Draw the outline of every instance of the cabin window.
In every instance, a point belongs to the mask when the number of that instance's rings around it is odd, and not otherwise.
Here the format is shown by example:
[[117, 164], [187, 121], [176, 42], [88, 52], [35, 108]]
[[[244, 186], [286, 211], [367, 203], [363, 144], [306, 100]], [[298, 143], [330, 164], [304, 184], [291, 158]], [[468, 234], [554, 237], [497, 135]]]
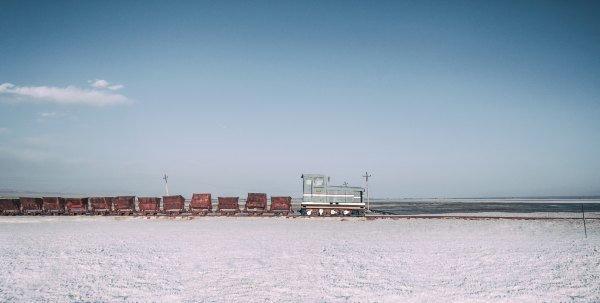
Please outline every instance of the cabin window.
[[323, 180], [324, 182], [323, 178], [315, 178], [315, 186], [321, 187], [322, 185], [323, 187]]

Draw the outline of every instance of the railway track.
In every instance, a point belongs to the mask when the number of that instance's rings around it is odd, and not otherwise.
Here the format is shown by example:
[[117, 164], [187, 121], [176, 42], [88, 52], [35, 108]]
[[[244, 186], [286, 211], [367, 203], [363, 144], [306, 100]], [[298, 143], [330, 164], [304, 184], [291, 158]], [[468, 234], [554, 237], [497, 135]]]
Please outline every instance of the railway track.
[[[529, 216], [486, 216], [464, 215], [402, 215], [380, 214], [368, 214], [365, 216], [367, 220], [386, 219], [452, 219], [475, 220], [495, 220], [499, 219], [508, 220], [581, 220], [581, 218], [571, 217], [551, 217]], [[584, 219], [588, 220], [599, 220], [600, 218], [594, 217]]]

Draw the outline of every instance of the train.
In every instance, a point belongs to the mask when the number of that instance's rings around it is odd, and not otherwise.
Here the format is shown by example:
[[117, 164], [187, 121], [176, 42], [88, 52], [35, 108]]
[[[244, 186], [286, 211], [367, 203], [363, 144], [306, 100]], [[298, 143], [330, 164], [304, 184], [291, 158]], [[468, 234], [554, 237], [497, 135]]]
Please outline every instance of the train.
[[270, 196], [270, 204], [266, 193], [248, 193], [244, 205], [240, 205], [239, 197], [218, 197], [215, 209], [211, 193], [194, 193], [188, 202], [182, 195], [169, 195], [160, 197], [132, 196], [97, 197], [36, 197], [0, 198], [0, 215], [117, 215], [121, 216], [136, 215], [150, 216], [155, 215], [166, 215], [170, 216], [185, 215], [194, 215], [203, 216], [212, 215], [235, 216], [288, 216], [292, 215], [309, 216], [365, 216], [364, 189], [360, 187], [328, 185], [330, 178], [320, 174], [303, 174], [301, 178], [303, 186], [303, 196], [298, 213], [293, 210], [291, 196]]
[[366, 211], [366, 204], [364, 200], [365, 192], [364, 188], [355, 186], [341, 185], [329, 185], [330, 177], [320, 174], [302, 174], [303, 194], [302, 201], [300, 207], [300, 214], [306, 216], [364, 216]]
[[259, 215], [287, 216], [293, 213], [292, 206], [292, 198], [288, 196], [271, 196], [271, 204], [267, 203], [267, 193], [249, 193], [245, 203], [242, 208], [239, 204], [239, 197], [218, 197], [216, 208], [213, 208], [213, 202], [210, 193], [195, 193], [189, 201], [180, 195], [157, 197], [120, 196], [112, 197], [82, 197], [78, 198], [42, 197], [0, 198], [0, 214], [5, 216], [16, 215], [116, 215], [120, 216], [137, 215], [149, 216], [154, 215], [166, 215], [170, 216], [185, 215], [224, 215], [229, 216], [240, 215], [261, 216]]

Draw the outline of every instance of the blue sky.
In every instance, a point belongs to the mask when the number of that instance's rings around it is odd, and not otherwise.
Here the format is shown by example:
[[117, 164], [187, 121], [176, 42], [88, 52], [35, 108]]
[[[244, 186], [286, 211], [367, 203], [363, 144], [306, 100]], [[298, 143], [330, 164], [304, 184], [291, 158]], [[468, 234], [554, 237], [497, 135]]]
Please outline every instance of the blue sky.
[[438, 197], [600, 194], [600, 35], [600, 7], [590, 2], [411, 2], [297, 1], [249, 2], [55, 1], [51, 2], [2, 1], [0, 9], [0, 189], [119, 194], [162, 195], [161, 173], [169, 173], [171, 191], [183, 194], [208, 191], [216, 195], [242, 195], [250, 191], [298, 195], [301, 189], [299, 179], [302, 172], [329, 174], [338, 183], [362, 184], [360, 176], [366, 169], [373, 173], [372, 193], [377, 197]]

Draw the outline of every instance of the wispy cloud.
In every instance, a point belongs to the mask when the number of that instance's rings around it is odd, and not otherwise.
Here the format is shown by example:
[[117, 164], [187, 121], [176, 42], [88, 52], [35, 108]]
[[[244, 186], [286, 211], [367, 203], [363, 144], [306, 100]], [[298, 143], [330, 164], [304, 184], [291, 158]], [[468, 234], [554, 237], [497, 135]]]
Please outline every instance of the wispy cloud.
[[125, 85], [117, 84], [112, 84], [105, 80], [101, 79], [97, 79], [95, 80], [89, 80], [88, 83], [90, 83], [92, 87], [99, 89], [103, 89], [118, 90], [123, 88], [124, 86]]
[[43, 86], [19, 86], [9, 83], [4, 83], [0, 85], [0, 96], [4, 95], [12, 102], [22, 103], [27, 102], [48, 103], [52, 103], [68, 105], [75, 105], [106, 106], [131, 103], [131, 100], [124, 95], [116, 93], [111, 88], [107, 87], [109, 90], [96, 88], [89, 89], [72, 86], [63, 87]]
[[9, 133], [9, 129], [5, 127], [0, 127], [0, 135], [2, 134], [6, 134]]
[[40, 113], [40, 116], [44, 118], [55, 117], [59, 114], [56, 112], [42, 112], [44, 113]]
[[54, 111], [50, 111], [52, 112], [44, 112], [38, 113], [38, 116], [36, 120], [38, 122], [43, 123], [47, 121], [54, 120], [59, 120], [61, 119], [71, 117], [67, 113]]

